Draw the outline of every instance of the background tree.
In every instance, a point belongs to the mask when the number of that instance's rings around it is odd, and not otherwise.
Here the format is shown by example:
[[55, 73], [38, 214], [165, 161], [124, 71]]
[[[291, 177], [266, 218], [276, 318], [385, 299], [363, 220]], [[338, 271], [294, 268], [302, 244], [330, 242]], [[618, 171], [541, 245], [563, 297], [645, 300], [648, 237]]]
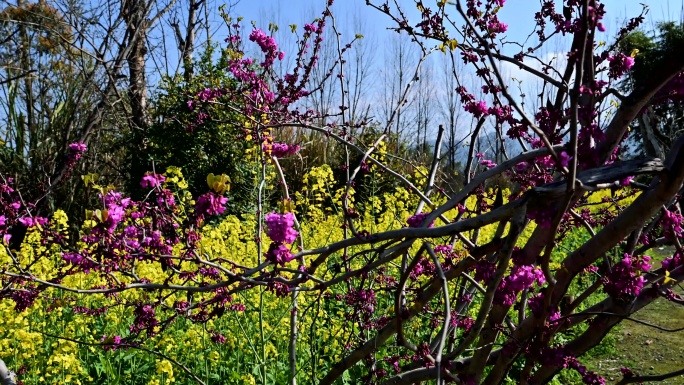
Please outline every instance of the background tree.
[[[6, 171], [15, 178], [20, 186], [35, 185], [38, 180], [40, 188], [32, 190], [32, 195], [38, 196], [53, 191], [46, 203], [52, 207], [59, 201], [67, 211], [72, 212], [71, 203], [76, 202], [75, 211], [83, 210], [78, 198], [83, 191], [68, 183], [58, 186], [63, 174], [67, 173], [65, 162], [69, 144], [91, 135], [95, 126], [105, 121], [104, 116], [96, 113], [113, 101], [111, 95], [104, 97], [100, 94], [99, 82], [106, 82], [107, 73], [102, 61], [108, 55], [105, 47], [98, 55], [92, 37], [97, 34], [95, 25], [98, 14], [77, 1], [66, 4], [33, 3], [22, 1], [15, 5], [6, 5], [2, 12], [2, 33], [1, 58], [5, 79], [2, 83], [3, 137], [2, 156]], [[87, 158], [85, 166], [94, 172], [100, 171], [112, 161], [110, 154], [95, 158]], [[111, 132], [96, 131], [94, 142], [110, 149], [114, 138]], [[104, 36], [101, 42], [106, 46], [112, 36]], [[116, 78], [110, 78], [110, 83], [115, 84]]]
[[[254, 185], [252, 173], [253, 167], [246, 160], [248, 146], [245, 142], [245, 120], [233, 109], [225, 108], [229, 101], [221, 97], [236, 86], [227, 69], [231, 50], [222, 50], [218, 59], [214, 58], [214, 47], [208, 46], [200, 59], [187, 65], [198, 70], [189, 79], [186, 73], [164, 78], [160, 83], [152, 105], [153, 122], [145, 134], [146, 146], [139, 154], [146, 164], [153, 165], [160, 173], [172, 166], [180, 168], [188, 183], [187, 190], [197, 197], [207, 190], [207, 174], [229, 175], [231, 179], [231, 196], [227, 213], [235, 214], [253, 211]], [[147, 193], [138, 180], [132, 182], [130, 189], [141, 194]]]
[[458, 95], [451, 91], [457, 88], [455, 73], [460, 71], [461, 67], [453, 51], [450, 51], [441, 58], [440, 65], [442, 69], [439, 80], [444, 82], [446, 91], [444, 95], [439, 95], [440, 106], [441, 114], [445, 122], [446, 132], [447, 155], [448, 159], [447, 166], [449, 170], [459, 170], [462, 168], [457, 166], [457, 151], [463, 141], [461, 124], [462, 109]]
[[[684, 76], [680, 74], [654, 96], [651, 105], [641, 114], [636, 119], [633, 125], [635, 140], [642, 145], [636, 147], [636, 151], [647, 156], [662, 158], [677, 137], [684, 131], [684, 108], [682, 95]], [[624, 92], [640, 87], [657, 65], [674, 49], [678, 49], [678, 45], [684, 38], [684, 29], [682, 25], [672, 22], [658, 24], [656, 29], [650, 33], [636, 30], [619, 43], [619, 49], [624, 53], [635, 57], [635, 63], [621, 87]]]
[[391, 121], [388, 133], [398, 145], [401, 139], [407, 135], [411, 118], [408, 112], [414, 100], [412, 93], [407, 93], [408, 85], [414, 80], [413, 69], [418, 60], [415, 46], [410, 43], [409, 39], [398, 32], [389, 39], [384, 54], [383, 62], [391, 64], [381, 69], [381, 77], [383, 81], [380, 100], [384, 103], [380, 106], [379, 114], [382, 118], [383, 125]]

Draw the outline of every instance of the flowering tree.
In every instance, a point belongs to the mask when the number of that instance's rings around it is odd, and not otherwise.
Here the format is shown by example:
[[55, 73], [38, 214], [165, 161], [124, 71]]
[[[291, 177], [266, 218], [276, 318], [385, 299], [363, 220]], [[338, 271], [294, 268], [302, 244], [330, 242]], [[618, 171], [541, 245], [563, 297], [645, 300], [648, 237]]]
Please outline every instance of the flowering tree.
[[[241, 240], [247, 246], [234, 254], [215, 254], [210, 248], [211, 222], [224, 213], [229, 194], [230, 175], [208, 175], [209, 191], [193, 200], [171, 188], [170, 175], [148, 173], [140, 183], [150, 194], [137, 202], [112, 189], [100, 188], [101, 207], [92, 210], [76, 244], [69, 242], [59, 219], [33, 216], [34, 202], [25, 202], [8, 177], [0, 185], [0, 234], [4, 240], [2, 297], [12, 299], [18, 312], [24, 311], [49, 290], [60, 289], [78, 296], [114, 298], [97, 306], [81, 307], [76, 297], [59, 300], [76, 313], [99, 316], [121, 306], [129, 310], [126, 334], [103, 335], [100, 345], [109, 350], [125, 348], [147, 349], [143, 343], [181, 320], [208, 325], [228, 313], [247, 309], [240, 296], [253, 290], [289, 299], [288, 379], [322, 383], [351, 382], [407, 384], [430, 380], [468, 384], [500, 384], [509, 376], [526, 384], [548, 383], [563, 369], [575, 370], [586, 384], [605, 383], [577, 359], [597, 344], [619, 323], [660, 296], [680, 304], [683, 300], [671, 289], [683, 276], [681, 191], [684, 180], [684, 136], [676, 140], [665, 158], [622, 160], [620, 149], [632, 121], [654, 101], [653, 97], [664, 87], [679, 93], [670, 81], [684, 70], [684, 58], [674, 50], [659, 59], [650, 75], [624, 96], [612, 87], [638, 59], [595, 41], [605, 10], [598, 0], [567, 0], [560, 14], [553, 1], [544, 1], [535, 19], [539, 44], [510, 57], [502, 51], [500, 37], [508, 28], [497, 16], [505, 0], [455, 2], [438, 2], [435, 9], [416, 1], [422, 19], [411, 21], [397, 5], [367, 3], [396, 23], [397, 31], [408, 34], [423, 54], [414, 73], [433, 51], [459, 56], [481, 80], [484, 99], [479, 101], [454, 72], [462, 105], [481, 128], [486, 122], [494, 126], [504, 161], [497, 164], [472, 146], [466, 170], [465, 185], [449, 197], [435, 183], [442, 141], [440, 131], [432, 164], [419, 185], [415, 178], [395, 172], [384, 163], [383, 141], [415, 80], [407, 83], [382, 133], [373, 143], [358, 143], [352, 138], [343, 98], [338, 112], [325, 117], [296, 107], [313, 89], [305, 89], [325, 36], [337, 37], [337, 58], [322, 81], [338, 82], [344, 96], [344, 57], [350, 46], [339, 40], [329, 2], [322, 16], [301, 28], [295, 67], [281, 78], [271, 68], [285, 56], [271, 36], [254, 27], [247, 39], [261, 48], [262, 59], [245, 58], [241, 25], [230, 23], [228, 68], [238, 85], [229, 89], [208, 89], [187, 101], [200, 124], [212, 119], [204, 105], [238, 109], [245, 121], [242, 139], [254, 146], [255, 175], [259, 186], [253, 238]], [[271, 130], [284, 126], [325, 133], [350, 151], [362, 154], [360, 164], [346, 164], [346, 186], [338, 193], [340, 237], [307, 226], [314, 214], [300, 215], [298, 194], [291, 195], [278, 159], [299, 152], [298, 145], [276, 142]], [[376, 212], [354, 201], [354, 184], [363, 173], [380, 170], [401, 180], [413, 213], [398, 225], [381, 227]], [[329, 307], [328, 318], [342, 326], [343, 350], [319, 373], [316, 362], [302, 363], [300, 339], [307, 312], [322, 301]], [[536, 111], [526, 111], [523, 94], [517, 98], [501, 74], [501, 63], [510, 62], [544, 82], [548, 102]], [[571, 39], [566, 68], [555, 68], [534, 55], [555, 34]], [[654, 270], [647, 250], [661, 245], [674, 245], [674, 253]], [[42, 246], [29, 256], [21, 252], [23, 234], [38, 234]], [[588, 235], [568, 251], [558, 249], [576, 230]], [[525, 151], [515, 156], [505, 153], [504, 138], [516, 139]], [[69, 147], [68, 160], [74, 165], [87, 149], [79, 142]], [[644, 17], [633, 18], [617, 35], [618, 41], [637, 27]], [[278, 210], [269, 208], [269, 183], [279, 189]], [[227, 330], [210, 329], [212, 342], [225, 343]], [[623, 383], [651, 380], [625, 369]], [[45, 261], [56, 251], [61, 258], [46, 270]], [[199, 383], [205, 383], [180, 362], [173, 361]], [[591, 198], [607, 188], [613, 192], [597, 202]], [[155, 280], [142, 271], [159, 267]], [[143, 292], [132, 301], [126, 293]], [[315, 295], [316, 301], [306, 303], [306, 295]], [[684, 40], [671, 44], [684, 49]]]

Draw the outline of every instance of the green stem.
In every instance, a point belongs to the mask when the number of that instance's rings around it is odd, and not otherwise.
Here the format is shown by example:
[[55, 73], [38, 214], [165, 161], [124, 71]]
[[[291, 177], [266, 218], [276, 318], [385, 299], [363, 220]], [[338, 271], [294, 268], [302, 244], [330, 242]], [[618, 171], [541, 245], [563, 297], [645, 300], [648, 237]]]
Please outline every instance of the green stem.
[[[257, 232], [258, 264], [260, 265], [263, 260], [263, 246], [262, 239], [263, 217], [263, 192], [266, 180], [266, 166], [263, 154], [263, 151], [259, 151], [261, 164], [261, 172], [258, 193]], [[259, 371], [262, 379], [262, 384], [266, 385], [266, 352], [265, 345], [263, 303], [263, 288], [260, 288], [259, 303], [259, 323], [261, 346], [261, 356], [262, 364]]]

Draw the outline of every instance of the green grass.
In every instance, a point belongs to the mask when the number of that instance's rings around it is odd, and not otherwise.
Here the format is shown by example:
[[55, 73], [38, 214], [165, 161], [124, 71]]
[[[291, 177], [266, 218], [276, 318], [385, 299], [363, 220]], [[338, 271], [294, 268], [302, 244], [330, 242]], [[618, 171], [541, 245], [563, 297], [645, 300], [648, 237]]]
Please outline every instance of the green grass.
[[[625, 320], [610, 333], [615, 339], [614, 348], [596, 355], [591, 355], [583, 360], [589, 368], [604, 376], [608, 384], [614, 384], [623, 378], [619, 370], [623, 367], [629, 367], [636, 375], [657, 375], [679, 370], [684, 368], [684, 330], [673, 332], [663, 331], [651, 326]], [[666, 329], [684, 329], [684, 306], [670, 302], [663, 298], [660, 298], [633, 315], [632, 318]], [[654, 258], [654, 268], [658, 268], [662, 260], [668, 256], [672, 255], [671, 250], [655, 250], [652, 254]], [[684, 384], [684, 375], [665, 380], [658, 384]], [[684, 292], [681, 287], [675, 289], [681, 296]]]

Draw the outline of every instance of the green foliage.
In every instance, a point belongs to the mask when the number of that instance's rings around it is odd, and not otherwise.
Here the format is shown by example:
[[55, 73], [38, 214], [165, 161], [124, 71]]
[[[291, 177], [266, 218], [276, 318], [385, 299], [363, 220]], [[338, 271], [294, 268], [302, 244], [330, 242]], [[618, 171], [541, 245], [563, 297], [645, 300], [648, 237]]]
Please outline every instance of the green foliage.
[[[131, 192], [141, 192], [139, 184], [141, 175], [153, 166], [159, 173], [171, 166], [181, 167], [189, 186], [189, 190], [195, 197], [207, 191], [207, 175], [211, 173], [218, 175], [226, 174], [231, 176], [231, 200], [228, 206], [229, 213], [246, 212], [251, 206], [250, 200], [254, 191], [253, 164], [245, 161], [245, 151], [249, 143], [243, 139], [244, 118], [219, 101], [215, 103], [202, 103], [197, 100], [197, 94], [206, 89], [235, 89], [235, 82], [230, 78], [224, 64], [228, 51], [221, 52], [218, 62], [213, 59], [214, 49], [210, 46], [196, 64], [197, 75], [188, 79], [181, 75], [163, 78], [158, 93], [153, 101], [154, 124], [144, 133], [146, 146], [142, 157], [146, 164], [138, 171], [133, 164], [129, 186]], [[199, 113], [205, 113], [213, 118], [197, 125]], [[194, 108], [188, 107], [190, 101], [194, 102]]]
[[659, 23], [654, 31], [647, 33], [641, 30], [633, 32], [625, 37], [619, 44], [619, 50], [629, 56], [633, 51], [636, 56], [636, 60], [627, 80], [626, 85], [631, 87], [638, 86], [640, 82], [645, 81], [648, 77], [650, 72], [664, 61], [670, 55], [681, 50], [684, 45], [684, 25], [671, 22]]
[[[671, 22], [659, 23], [655, 30], [649, 33], [642, 31], [635, 31], [624, 38], [618, 46], [619, 50], [627, 55], [635, 55], [635, 63], [621, 86], [622, 90], [628, 92], [650, 81], [652, 74], [667, 63], [669, 57], [680, 54], [684, 48], [684, 25]], [[671, 98], [661, 92], [652, 99], [652, 104], [637, 118], [633, 124], [634, 139], [643, 144], [636, 149], [646, 156], [661, 157], [670, 148], [672, 140], [679, 135], [681, 125], [677, 123], [684, 119], [684, 104], [681, 97]]]

